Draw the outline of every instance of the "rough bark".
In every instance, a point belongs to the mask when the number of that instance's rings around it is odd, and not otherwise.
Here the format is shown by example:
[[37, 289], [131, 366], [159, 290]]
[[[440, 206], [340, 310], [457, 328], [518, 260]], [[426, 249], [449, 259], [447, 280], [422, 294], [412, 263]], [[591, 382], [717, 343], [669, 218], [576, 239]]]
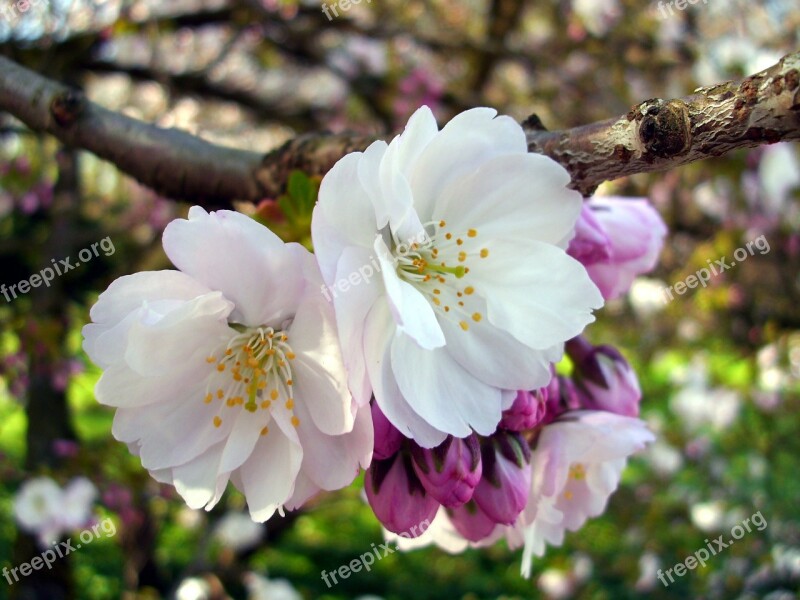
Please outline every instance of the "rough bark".
[[[181, 131], [156, 127], [102, 108], [73, 91], [0, 57], [0, 109], [9, 112], [34, 130], [50, 133], [69, 145], [90, 151], [109, 161], [144, 184], [169, 197], [206, 205], [229, 205], [235, 200], [256, 200], [281, 194], [290, 169], [299, 168], [312, 175], [324, 175], [343, 154], [364, 148], [376, 138], [353, 134], [312, 134], [299, 137], [264, 155], [257, 153], [217, 146]], [[545, 131], [535, 114], [523, 123], [530, 150], [551, 156], [569, 171], [573, 179], [572, 186], [588, 196], [601, 182], [639, 173], [668, 170], [684, 164], [737, 149], [786, 140], [800, 140], [800, 52], [785, 56], [779, 63], [736, 84], [730, 82], [699, 89], [686, 98], [645, 100], [618, 118], [560, 131]]]

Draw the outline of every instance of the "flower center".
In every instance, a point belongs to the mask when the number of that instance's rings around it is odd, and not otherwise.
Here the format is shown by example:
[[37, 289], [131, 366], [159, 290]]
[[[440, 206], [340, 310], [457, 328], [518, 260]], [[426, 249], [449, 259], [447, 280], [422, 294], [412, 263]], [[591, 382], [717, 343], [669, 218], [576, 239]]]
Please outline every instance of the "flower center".
[[436, 309], [450, 319], [457, 319], [462, 330], [468, 331], [470, 319], [475, 322], [482, 321], [483, 315], [477, 310], [472, 310], [467, 305], [475, 291], [474, 287], [465, 283], [470, 271], [469, 264], [476, 259], [487, 259], [490, 251], [477, 245], [478, 231], [470, 228], [463, 235], [458, 236], [447, 230], [447, 225], [444, 220], [426, 224], [426, 231], [431, 227], [434, 231], [433, 235], [426, 235], [424, 240], [395, 244], [393, 251], [397, 266], [398, 276], [415, 286], [417, 290], [427, 297]]
[[[288, 343], [289, 339], [287, 334], [269, 327], [245, 328], [225, 345], [206, 359], [213, 370], [207, 386], [204, 402], [208, 404], [218, 400], [221, 406], [213, 420], [215, 427], [220, 427], [223, 420], [221, 414], [225, 409], [240, 406], [252, 413], [262, 410], [269, 410], [275, 402], [284, 401], [285, 408], [291, 412], [294, 408], [292, 371], [290, 362], [296, 357]], [[299, 419], [293, 415], [290, 420], [296, 428], [299, 424]], [[260, 433], [265, 436], [269, 429], [265, 426]]]

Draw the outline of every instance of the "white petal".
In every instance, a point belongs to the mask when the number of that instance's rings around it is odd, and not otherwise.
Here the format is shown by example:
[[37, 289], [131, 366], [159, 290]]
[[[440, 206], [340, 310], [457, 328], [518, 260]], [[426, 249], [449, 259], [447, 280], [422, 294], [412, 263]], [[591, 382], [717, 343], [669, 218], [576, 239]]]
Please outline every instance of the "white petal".
[[433, 220], [445, 220], [449, 231], [461, 236], [470, 228], [478, 231], [477, 241], [519, 237], [557, 244], [572, 235], [582, 204], [581, 194], [567, 188], [570, 178], [566, 170], [550, 158], [541, 154], [523, 154], [497, 157], [485, 163], [473, 174], [455, 182], [445, 190], [433, 214]]
[[213, 419], [221, 410], [218, 404], [205, 404], [203, 400], [205, 385], [200, 381], [195, 388], [186, 390], [184, 396], [173, 398], [163, 402], [140, 408], [121, 408], [116, 411], [112, 427], [112, 433], [116, 439], [127, 443], [138, 442], [142, 463], [145, 468], [154, 470], [182, 464], [193, 459], [213, 445], [227, 437], [235, 419], [228, 413], [222, 413], [222, 423], [220, 427], [214, 427]]
[[190, 508], [198, 509], [208, 505], [215, 496], [218, 480], [218, 468], [222, 450], [222, 444], [218, 444], [189, 462], [173, 469], [173, 476], [175, 488]]
[[[102, 293], [89, 312], [93, 322], [86, 325], [82, 331], [84, 339], [83, 346], [91, 360], [105, 369], [122, 355], [127, 339], [127, 332], [130, 325], [136, 318], [137, 311], [146, 303], [152, 304], [164, 300], [187, 301], [211, 291], [205, 286], [186, 275], [177, 271], [156, 271], [152, 272], [142, 272], [118, 278]], [[104, 337], [108, 339], [101, 345], [99, 340]]]
[[382, 238], [377, 237], [375, 243], [375, 251], [380, 261], [384, 283], [392, 311], [399, 329], [415, 341], [422, 348], [428, 349], [442, 347], [445, 343], [444, 335], [431, 305], [419, 291], [407, 282], [398, 277], [394, 263]]
[[199, 207], [192, 207], [188, 220], [178, 219], [170, 223], [164, 231], [163, 242], [166, 253], [176, 267], [214, 290], [219, 290], [237, 306], [231, 320], [249, 326], [278, 323], [291, 316], [304, 284], [299, 263], [301, 256], [296, 245], [285, 244], [272, 232], [249, 217], [233, 211], [217, 211], [209, 214]]
[[251, 456], [242, 466], [239, 471], [243, 486], [242, 490], [246, 498], [251, 516], [256, 522], [263, 522], [270, 518], [274, 512], [288, 500], [293, 492], [295, 479], [299, 470], [303, 454], [302, 449], [284, 436], [279, 429], [275, 427], [265, 436], [261, 436]]
[[129, 313], [137, 309], [145, 302], [154, 302], [160, 300], [190, 300], [211, 291], [208, 287], [184, 273], [171, 270], [141, 272], [121, 277], [112, 282], [100, 296], [89, 312], [93, 322], [99, 324], [114, 324], [120, 321]]
[[325, 176], [321, 184], [318, 203], [313, 211], [311, 229], [316, 258], [319, 263], [325, 283], [331, 286], [335, 281], [337, 263], [345, 247], [352, 246], [371, 248], [377, 228], [375, 212], [370, 197], [359, 182], [358, 171], [362, 153], [351, 153], [340, 159]]
[[219, 472], [230, 472], [240, 467], [251, 455], [260, 435], [261, 430], [270, 423], [270, 417], [268, 411], [259, 410], [253, 413], [240, 408], [224, 447], [219, 468]]
[[291, 366], [296, 371], [294, 396], [308, 407], [318, 428], [325, 433], [335, 435], [351, 430], [353, 423], [353, 400], [347, 385], [347, 379], [332, 305], [318, 292], [317, 285], [321, 280], [318, 267], [310, 254], [306, 266], [306, 277], [309, 282], [309, 288], [297, 310], [293, 323], [288, 331], [289, 342], [296, 357]]
[[[440, 316], [440, 322], [448, 342], [445, 349], [465, 370], [481, 381], [492, 386], [515, 390], [530, 390], [546, 386], [551, 379], [550, 364], [560, 359], [562, 346], [544, 350], [531, 349], [504, 330], [495, 326], [484, 317], [479, 321], [467, 318], [469, 328], [466, 332], [453, 320]], [[487, 314], [485, 302], [477, 297], [470, 308], [484, 316]]]
[[468, 276], [479, 294], [487, 300], [489, 321], [507, 331], [523, 343], [535, 349], [551, 348], [581, 333], [587, 324], [595, 321], [590, 309], [602, 307], [603, 301], [600, 292], [592, 282], [581, 264], [553, 245], [537, 242], [493, 240], [485, 245], [489, 253], [488, 258], [475, 260], [470, 265], [471, 270]]
[[285, 508], [289, 510], [294, 510], [300, 507], [322, 490], [312, 481], [310, 477], [301, 470], [297, 475], [295, 482], [295, 487], [292, 496], [284, 504]]
[[489, 435], [494, 432], [501, 417], [501, 390], [487, 385], [462, 368], [444, 349], [422, 350], [407, 336], [400, 334], [392, 341], [391, 354], [392, 369], [401, 392], [412, 409], [434, 427], [457, 437], [466, 437], [473, 430], [482, 435]]
[[[336, 275], [336, 281], [344, 281], [352, 274], [364, 269], [363, 274], [369, 274], [368, 281], [356, 288], [351, 288], [343, 292], [332, 289], [333, 300], [343, 358], [348, 376], [349, 387], [357, 403], [363, 405], [368, 402], [372, 394], [372, 387], [368, 377], [363, 349], [364, 329], [368, 313], [383, 290], [382, 281], [379, 272], [381, 267], [371, 250], [354, 247], [350, 247], [345, 249], [339, 262]], [[365, 270], [368, 265], [370, 270]]]
[[371, 412], [368, 406], [364, 407], [359, 411], [352, 431], [343, 435], [331, 436], [321, 433], [314, 427], [304, 406], [297, 404], [295, 411], [299, 419], [298, 431], [303, 449], [303, 459], [302, 470], [319, 488], [330, 491], [340, 489], [350, 484], [358, 474], [361, 468], [369, 465], [373, 444], [373, 436]]
[[476, 108], [463, 112], [452, 119], [426, 147], [417, 160], [411, 178], [411, 187], [413, 191], [416, 211], [423, 222], [431, 220], [436, 202], [442, 198], [443, 191], [454, 182], [470, 175], [484, 162], [496, 156], [512, 154], [523, 154], [527, 152], [527, 142], [521, 126], [508, 116], [495, 117], [497, 111], [487, 108]]
[[366, 358], [369, 377], [373, 385], [375, 398], [388, 420], [404, 435], [413, 439], [421, 446], [428, 448], [436, 447], [447, 437], [446, 433], [433, 427], [412, 409], [401, 394], [392, 369], [390, 351], [394, 325], [386, 300], [378, 300], [374, 305], [366, 320], [363, 351]]
[[185, 395], [191, 389], [201, 390], [197, 384], [199, 379], [197, 370], [177, 367], [174, 371], [163, 376], [144, 376], [131, 370], [124, 362], [112, 365], [103, 372], [95, 388], [95, 396], [101, 404], [118, 407], [143, 407], [147, 405], [173, 401], [176, 397]]
[[130, 327], [125, 355], [126, 362], [133, 370], [146, 375], [157, 375], [169, 373], [174, 367], [185, 363], [198, 364], [197, 357], [206, 354], [231, 336], [231, 331], [225, 320], [232, 307], [231, 303], [223, 298], [220, 292], [212, 292], [187, 302], [177, 309], [169, 313], [154, 324], [147, 324], [144, 319], [139, 319]]

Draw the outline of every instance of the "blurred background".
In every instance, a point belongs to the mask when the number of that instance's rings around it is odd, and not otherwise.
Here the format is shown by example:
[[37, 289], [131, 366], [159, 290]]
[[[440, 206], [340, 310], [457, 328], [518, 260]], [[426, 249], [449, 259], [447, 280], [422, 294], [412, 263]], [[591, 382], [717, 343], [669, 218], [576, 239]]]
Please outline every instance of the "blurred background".
[[[51, 283], [0, 303], [0, 568], [16, 566], [41, 552], [31, 526], [47, 501], [109, 526], [81, 549], [10, 586], [0, 577], [0, 598], [238, 598], [268, 599], [420, 598], [797, 598], [800, 590], [800, 264], [800, 157], [796, 145], [784, 144], [737, 152], [666, 173], [636, 176], [601, 186], [601, 193], [649, 197], [671, 228], [659, 268], [635, 283], [627, 299], [607, 305], [587, 334], [592, 342], [617, 344], [638, 371], [643, 389], [642, 416], [658, 434], [658, 442], [632, 461], [606, 512], [535, 562], [531, 581], [519, 577], [520, 554], [502, 545], [453, 557], [434, 549], [391, 555], [329, 589], [320, 577], [382, 542], [381, 530], [355, 485], [263, 526], [248, 521], [242, 497], [232, 490], [212, 513], [188, 510], [172, 489], [155, 483], [111, 433], [112, 411], [95, 403], [92, 390], [100, 373], [80, 351], [80, 330], [98, 293], [121, 274], [170, 267], [159, 245], [163, 227], [188, 207], [143, 188], [109, 164], [32, 131], [0, 112], [0, 282], [10, 285], [104, 240], [98, 253]], [[534, 111], [551, 130], [624, 114], [636, 101], [686, 95], [696, 87], [752, 74], [800, 47], [800, 9], [794, 0], [705, 0], [678, 10], [671, 2], [615, 0], [411, 0], [313, 1], [277, 0], [0, 0], [0, 54], [52, 79], [77, 87], [102, 106], [165, 127], [178, 127], [216, 143], [264, 152], [301, 133], [326, 130], [394, 133], [420, 104], [430, 105], [442, 123], [464, 108], [486, 104], [522, 120]], [[759, 510], [767, 524], [665, 588], [655, 576]], [[770, 245], [702, 287], [667, 302], [662, 290], [762, 235]], [[266, 222], [287, 240], [307, 240], [310, 214], [284, 214], [273, 198], [235, 207]], [[50, 533], [75, 538], [79, 529]]]

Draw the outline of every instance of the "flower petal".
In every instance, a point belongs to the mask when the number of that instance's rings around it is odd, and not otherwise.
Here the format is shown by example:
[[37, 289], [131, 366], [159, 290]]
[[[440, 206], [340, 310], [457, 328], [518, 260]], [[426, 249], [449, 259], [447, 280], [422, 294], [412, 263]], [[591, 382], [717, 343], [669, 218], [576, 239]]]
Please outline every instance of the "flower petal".
[[398, 276], [394, 262], [382, 238], [378, 235], [375, 242], [375, 251], [380, 261], [382, 274], [391, 309], [397, 323], [398, 330], [409, 336], [422, 348], [429, 349], [441, 347], [445, 344], [445, 338], [431, 305], [418, 290]]
[[391, 350], [392, 369], [401, 392], [413, 410], [434, 427], [456, 437], [466, 437], [473, 430], [482, 435], [489, 435], [494, 432], [501, 417], [501, 390], [490, 386], [476, 378], [461, 367], [448, 353], [445, 349], [421, 350], [413, 340], [406, 335], [400, 334], [393, 339]]
[[190, 508], [198, 509], [208, 505], [214, 498], [218, 483], [218, 467], [223, 448], [223, 444], [218, 444], [194, 459], [173, 469], [173, 480], [175, 488]]
[[496, 156], [527, 153], [527, 142], [521, 126], [509, 116], [496, 117], [496, 110], [488, 108], [474, 108], [457, 115], [427, 145], [415, 163], [416, 167], [411, 175], [411, 183], [416, 211], [423, 222], [431, 220], [436, 202], [442, 198], [444, 190], [454, 182], [470, 175], [485, 161]]
[[379, 299], [374, 305], [368, 316], [364, 336], [364, 350], [369, 377], [374, 387], [375, 398], [387, 419], [404, 435], [413, 439], [421, 446], [428, 448], [434, 447], [443, 442], [447, 434], [434, 428], [412, 409], [401, 394], [394, 375], [390, 356], [393, 322], [387, 302]]
[[518, 237], [556, 244], [562, 243], [566, 237], [571, 238], [582, 206], [582, 197], [577, 191], [567, 189], [570, 178], [566, 170], [550, 158], [542, 155], [527, 153], [525, 154], [496, 157], [483, 164], [472, 174], [445, 188], [433, 214], [433, 220], [445, 220], [450, 231], [462, 233], [474, 228], [478, 233], [478, 240], [505, 239]]
[[291, 316], [303, 287], [298, 251], [290, 245], [285, 244], [272, 232], [249, 217], [233, 211], [218, 211], [210, 213], [196, 206], [190, 209], [188, 220], [180, 219], [171, 222], [164, 231], [163, 244], [167, 255], [177, 268], [213, 289], [221, 291], [236, 307], [231, 317], [233, 321], [250, 326], [279, 323]]
[[335, 280], [337, 263], [344, 247], [353, 246], [371, 249], [377, 229], [375, 212], [369, 196], [358, 180], [359, 163], [362, 159], [362, 153], [351, 153], [339, 160], [323, 179], [319, 192], [319, 200], [313, 211], [311, 229], [316, 258], [320, 266], [324, 282], [331, 287]]
[[590, 309], [602, 307], [602, 297], [581, 264], [553, 245], [532, 241], [494, 240], [486, 244], [488, 256], [471, 264], [469, 277], [478, 293], [486, 298], [489, 322], [507, 331], [529, 347], [542, 350], [558, 345], [582, 332], [586, 325], [595, 321]]
[[290, 441], [278, 428], [273, 428], [267, 435], [260, 437], [252, 454], [239, 470], [243, 492], [247, 500], [251, 517], [258, 522], [264, 522], [291, 497], [294, 489], [294, 483], [302, 461], [303, 452], [300, 446]]

